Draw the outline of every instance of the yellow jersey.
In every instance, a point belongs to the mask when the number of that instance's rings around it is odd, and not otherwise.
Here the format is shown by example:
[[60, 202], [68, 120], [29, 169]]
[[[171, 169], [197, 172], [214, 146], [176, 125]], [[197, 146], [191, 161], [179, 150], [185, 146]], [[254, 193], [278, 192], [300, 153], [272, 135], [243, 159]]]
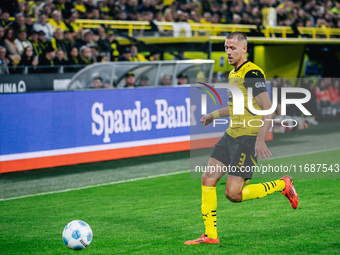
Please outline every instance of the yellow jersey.
[[67, 27], [63, 21], [60, 21], [58, 24], [54, 19], [50, 19], [49, 22], [52, 27], [54, 33], [57, 28], [61, 28], [63, 32], [64, 31], [67, 30]]
[[244, 99], [244, 114], [240, 115], [233, 115], [233, 104], [238, 102], [234, 102], [230, 90], [228, 93], [229, 98], [228, 103], [230, 115], [229, 126], [227, 130], [226, 130], [229, 135], [235, 138], [241, 136], [257, 136], [261, 126], [262, 116], [253, 114], [249, 109], [248, 104], [248, 88], [252, 86], [253, 92], [252, 99], [252, 103], [255, 109], [261, 110], [255, 99], [256, 96], [263, 92], [267, 92], [265, 85], [265, 75], [262, 69], [253, 63], [249, 61], [245, 61], [240, 67], [231, 71], [229, 75], [229, 85], [237, 86], [242, 91]]

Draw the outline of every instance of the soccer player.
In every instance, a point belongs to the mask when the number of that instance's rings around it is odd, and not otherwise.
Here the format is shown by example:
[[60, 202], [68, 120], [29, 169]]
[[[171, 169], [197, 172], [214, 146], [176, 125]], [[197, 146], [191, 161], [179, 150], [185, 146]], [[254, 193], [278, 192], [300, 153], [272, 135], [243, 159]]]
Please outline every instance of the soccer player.
[[[290, 176], [285, 176], [278, 180], [269, 182], [249, 185], [245, 186], [252, 177], [252, 171], [240, 171], [246, 167], [257, 166], [257, 157], [266, 159], [270, 158], [271, 154], [265, 143], [265, 139], [270, 129], [271, 122], [266, 120], [272, 118], [271, 114], [261, 116], [252, 114], [245, 103], [244, 115], [233, 115], [233, 103], [230, 95], [228, 107], [217, 110], [202, 117], [200, 121], [203, 125], [208, 126], [216, 118], [229, 116], [230, 120], [230, 125], [224, 135], [216, 144], [210, 156], [208, 163], [208, 169], [202, 177], [202, 204], [201, 209], [205, 227], [205, 233], [198, 239], [185, 242], [186, 245], [208, 243], [219, 243], [216, 225], [217, 206], [216, 185], [220, 178], [224, 175], [225, 171], [211, 171], [212, 167], [216, 169], [225, 169], [229, 170], [225, 190], [225, 195], [231, 202], [243, 202], [249, 200], [266, 196], [275, 192], [282, 192], [289, 200], [293, 208], [296, 209], [298, 205], [298, 198]], [[255, 109], [260, 110], [267, 110], [271, 108], [271, 101], [265, 86], [265, 76], [263, 70], [259, 67], [246, 59], [247, 45], [247, 40], [246, 35], [240, 32], [234, 32], [227, 36], [225, 42], [225, 49], [228, 59], [229, 64], [233, 65], [234, 69], [229, 73], [229, 84], [236, 86], [243, 91], [244, 99], [244, 103], [248, 101], [247, 88], [252, 87], [252, 102]], [[257, 125], [255, 121], [263, 121], [264, 124], [260, 127], [255, 127], [247, 126], [248, 120], [255, 120], [253, 126]], [[233, 167], [238, 171], [230, 171]]]

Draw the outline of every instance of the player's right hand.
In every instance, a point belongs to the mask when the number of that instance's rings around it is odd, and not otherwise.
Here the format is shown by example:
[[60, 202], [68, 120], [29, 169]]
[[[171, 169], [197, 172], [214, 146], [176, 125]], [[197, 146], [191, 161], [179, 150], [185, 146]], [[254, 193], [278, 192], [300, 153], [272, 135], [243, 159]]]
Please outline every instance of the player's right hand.
[[200, 122], [201, 124], [207, 127], [213, 122], [214, 118], [212, 114], [213, 113], [210, 113], [205, 115], [201, 118]]

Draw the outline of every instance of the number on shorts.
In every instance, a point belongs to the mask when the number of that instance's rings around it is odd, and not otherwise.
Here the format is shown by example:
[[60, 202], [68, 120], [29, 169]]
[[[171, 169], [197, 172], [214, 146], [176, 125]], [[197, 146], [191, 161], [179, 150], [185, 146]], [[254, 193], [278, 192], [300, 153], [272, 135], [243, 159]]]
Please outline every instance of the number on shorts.
[[239, 164], [237, 165], [240, 165], [238, 166], [236, 167], [240, 168], [239, 166], [240, 166], [243, 166], [245, 162], [246, 156], [246, 154], [245, 153], [241, 153], [241, 156]]

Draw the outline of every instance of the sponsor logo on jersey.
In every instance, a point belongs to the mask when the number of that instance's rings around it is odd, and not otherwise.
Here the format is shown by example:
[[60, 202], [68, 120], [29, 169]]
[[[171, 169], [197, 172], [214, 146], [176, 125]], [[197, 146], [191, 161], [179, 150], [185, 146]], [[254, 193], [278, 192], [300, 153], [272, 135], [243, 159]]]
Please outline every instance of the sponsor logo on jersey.
[[256, 82], [255, 85], [256, 88], [265, 87], [265, 83], [263, 82]]

